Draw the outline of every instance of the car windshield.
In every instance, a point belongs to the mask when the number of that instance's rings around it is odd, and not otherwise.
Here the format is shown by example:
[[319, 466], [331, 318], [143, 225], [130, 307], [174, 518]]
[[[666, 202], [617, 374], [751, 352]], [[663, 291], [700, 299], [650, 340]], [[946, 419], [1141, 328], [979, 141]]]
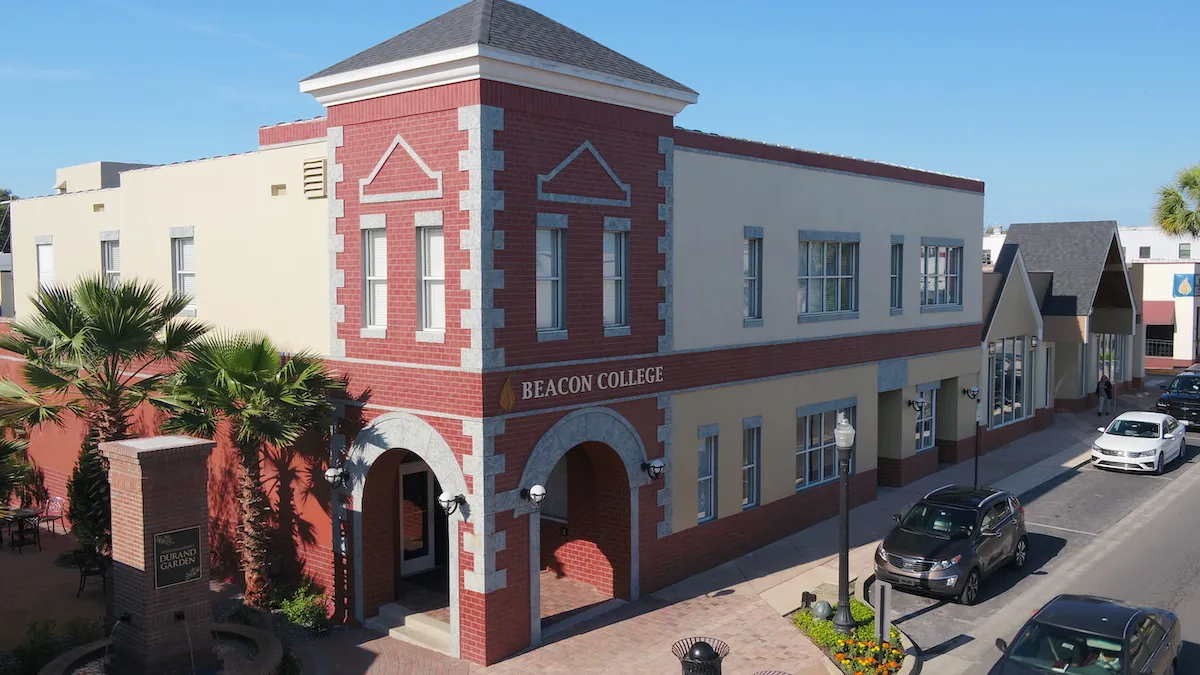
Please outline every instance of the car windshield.
[[1171, 381], [1169, 388], [1170, 391], [1177, 392], [1200, 393], [1200, 376], [1180, 376]]
[[976, 518], [975, 512], [969, 510], [946, 507], [924, 503], [919, 503], [908, 512], [901, 521], [901, 528], [913, 532], [944, 538], [969, 536], [973, 531]]
[[1142, 438], [1159, 438], [1160, 428], [1159, 423], [1124, 419], [1117, 419], [1108, 428], [1105, 433], [1111, 435]]
[[1014, 642], [1008, 656], [1010, 660], [1040, 671], [1058, 673], [1075, 673], [1087, 675], [1108, 675], [1121, 672], [1122, 647], [1119, 640], [1108, 639], [1066, 628], [1032, 622]]

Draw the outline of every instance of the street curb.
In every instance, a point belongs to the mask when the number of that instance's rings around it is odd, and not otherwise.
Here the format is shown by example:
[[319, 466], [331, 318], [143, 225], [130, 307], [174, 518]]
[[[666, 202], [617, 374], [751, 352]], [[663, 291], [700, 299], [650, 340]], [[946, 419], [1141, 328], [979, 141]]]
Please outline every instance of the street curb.
[[[898, 675], [919, 675], [922, 670], [923, 659], [921, 649], [917, 643], [906, 633], [893, 623], [889, 621], [889, 626], [899, 632], [907, 647]], [[876, 575], [872, 573], [856, 588], [863, 602], [874, 607], [870, 602], [867, 587], [875, 581]]]

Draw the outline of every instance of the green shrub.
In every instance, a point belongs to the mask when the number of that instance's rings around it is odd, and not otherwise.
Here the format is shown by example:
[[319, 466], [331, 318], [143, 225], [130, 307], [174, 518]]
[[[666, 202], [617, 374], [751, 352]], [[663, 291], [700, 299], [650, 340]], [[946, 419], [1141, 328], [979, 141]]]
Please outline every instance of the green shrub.
[[52, 619], [43, 621], [34, 621], [27, 625], [27, 636], [24, 642], [18, 645], [13, 651], [13, 656], [16, 662], [16, 675], [37, 675], [39, 670], [59, 655], [61, 648], [60, 643], [55, 634], [55, 623]]
[[92, 619], [81, 617], [73, 617], [65, 623], [63, 630], [64, 635], [70, 640], [72, 646], [81, 646], [104, 637], [104, 627], [102, 619], [98, 618]]
[[288, 584], [276, 583], [271, 585], [269, 597], [269, 608], [273, 610], [282, 609], [284, 604], [295, 592], [295, 588]]
[[821, 620], [814, 618], [809, 610], [800, 610], [793, 615], [793, 623], [821, 648], [847, 673], [864, 672], [887, 674], [897, 672], [903, 660], [902, 642], [899, 631], [893, 626], [890, 630], [890, 642], [880, 645], [874, 642], [874, 611], [872, 607], [855, 599], [851, 599], [851, 613], [856, 625], [850, 636], [846, 636], [835, 628], [832, 620]]
[[324, 595], [311, 584], [306, 584], [295, 591], [291, 598], [283, 601], [282, 608], [284, 615], [290, 622], [303, 627], [313, 629], [320, 629], [326, 626], [329, 616], [329, 610], [327, 601]]

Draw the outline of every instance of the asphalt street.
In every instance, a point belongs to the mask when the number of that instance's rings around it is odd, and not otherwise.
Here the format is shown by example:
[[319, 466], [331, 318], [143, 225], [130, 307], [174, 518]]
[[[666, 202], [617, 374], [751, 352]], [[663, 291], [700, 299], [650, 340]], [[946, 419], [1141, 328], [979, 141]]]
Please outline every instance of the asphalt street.
[[924, 674], [986, 673], [999, 654], [992, 645], [998, 636], [1010, 640], [1032, 612], [1056, 593], [1089, 593], [1176, 610], [1183, 622], [1185, 639], [1192, 641], [1185, 649], [1178, 673], [1200, 673], [1200, 592], [1195, 583], [1200, 577], [1200, 476], [1200, 434], [1189, 434], [1189, 454], [1161, 477], [1110, 472], [1086, 466], [1065, 473], [1054, 480], [1020, 496], [1025, 507], [1030, 539], [1030, 562], [1021, 573], [1005, 570], [986, 580], [979, 604], [968, 608], [951, 601], [894, 591], [892, 620], [915, 641], [925, 657]]

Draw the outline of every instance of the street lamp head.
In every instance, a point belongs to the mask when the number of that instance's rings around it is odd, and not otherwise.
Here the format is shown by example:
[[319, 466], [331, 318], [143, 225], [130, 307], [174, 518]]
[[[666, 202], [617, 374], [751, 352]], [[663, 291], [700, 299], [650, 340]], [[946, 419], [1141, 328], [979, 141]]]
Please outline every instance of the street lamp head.
[[334, 490], [340, 487], [344, 484], [345, 474], [344, 470], [338, 467], [329, 467], [324, 473], [324, 478]]
[[980, 390], [977, 386], [973, 386], [963, 390], [963, 394], [967, 396], [969, 399], [973, 400], [977, 399]]
[[835, 443], [839, 453], [839, 458], [848, 457], [854, 445], [855, 433], [855, 429], [849, 422], [845, 413], [839, 413], [839, 418], [834, 430]]
[[641, 464], [642, 469], [652, 481], [657, 479], [665, 472], [665, 464], [664, 460], [660, 458], [655, 459]]
[[920, 412], [926, 407], [926, 402], [923, 396], [913, 400], [909, 400], [908, 403], [915, 411]]
[[1031, 336], [1030, 341], [1031, 348], [1036, 349], [1039, 344], [1039, 340], [1038, 336], [1034, 335], [1035, 336]]
[[531, 503], [537, 509], [546, 496], [546, 488], [538, 483], [528, 489], [522, 489], [520, 494], [521, 498], [525, 499]]
[[995, 342], [989, 342], [988, 345], [988, 356], [995, 356], [997, 350], [997, 346]]
[[447, 516], [452, 515], [460, 506], [466, 502], [464, 495], [454, 495], [444, 492], [438, 498], [439, 504], [445, 512]]

